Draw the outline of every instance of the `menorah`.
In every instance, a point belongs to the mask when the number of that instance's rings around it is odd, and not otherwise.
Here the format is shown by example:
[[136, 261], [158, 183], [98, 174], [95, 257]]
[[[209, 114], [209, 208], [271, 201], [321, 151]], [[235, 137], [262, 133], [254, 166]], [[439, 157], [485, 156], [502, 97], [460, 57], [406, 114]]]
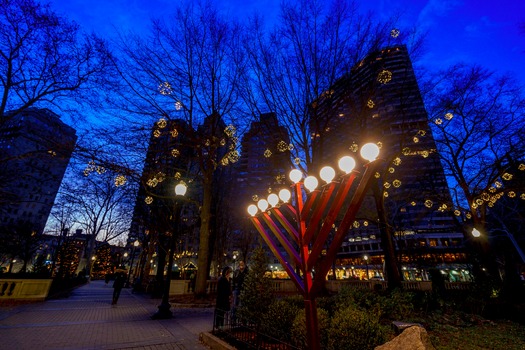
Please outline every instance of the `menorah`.
[[[301, 171], [295, 169], [290, 172], [294, 197], [291, 203], [292, 192], [287, 189], [280, 190], [279, 194], [270, 194], [267, 199], [260, 199], [256, 205], [249, 205], [248, 210], [253, 224], [304, 298], [307, 333], [307, 343], [310, 350], [320, 349], [320, 341], [318, 329], [316, 298], [322, 290], [329, 272], [350, 226], [354, 221], [378, 165], [376, 159], [379, 154], [379, 149], [376, 144], [368, 143], [361, 148], [361, 156], [369, 162], [364, 165], [365, 170], [361, 177], [359, 172], [354, 170], [356, 163], [352, 157], [346, 156], [339, 159], [339, 168], [344, 172], [339, 181], [334, 181], [336, 174], [334, 169], [328, 166], [321, 169], [319, 177], [327, 183], [321, 189], [317, 189], [319, 182], [314, 176], [309, 176], [304, 179]], [[351, 198], [341, 219], [339, 220], [342, 208], [352, 187]]]

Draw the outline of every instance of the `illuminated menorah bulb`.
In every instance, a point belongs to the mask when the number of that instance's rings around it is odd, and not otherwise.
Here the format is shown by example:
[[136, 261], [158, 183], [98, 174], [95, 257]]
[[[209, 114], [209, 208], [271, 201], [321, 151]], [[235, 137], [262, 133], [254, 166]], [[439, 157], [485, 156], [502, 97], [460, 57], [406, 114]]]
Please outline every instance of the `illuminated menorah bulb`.
[[268, 201], [264, 199], [260, 199], [257, 204], [258, 208], [262, 211], [264, 212], [265, 211], [268, 209], [269, 205]]
[[304, 186], [311, 192], [315, 190], [317, 188], [318, 184], [318, 179], [313, 176], [308, 176], [304, 181]]
[[252, 204], [250, 205], [249, 205], [247, 209], [248, 213], [252, 216], [255, 216], [257, 214], [258, 208], [256, 205]]
[[372, 143], [368, 143], [362, 146], [360, 153], [362, 157], [370, 162], [374, 161], [377, 157], [379, 154], [379, 148], [376, 144]]
[[267, 199], [268, 203], [273, 207], [274, 207], [278, 204], [279, 200], [279, 198], [277, 194], [272, 193], [272, 194], [269, 195]]
[[300, 170], [296, 169], [294, 169], [290, 171], [289, 176], [290, 180], [294, 183], [298, 183], [302, 178], [303, 176]]
[[185, 184], [181, 183], [180, 183], [175, 186], [175, 191], [176, 195], [183, 196], [185, 195], [187, 190], [187, 186]]
[[287, 189], [283, 189], [279, 191], [279, 198], [285, 203], [289, 201], [291, 197], [291, 192]]
[[473, 228], [472, 232], [472, 236], [478, 238], [476, 237], [480, 237], [481, 236], [481, 232], [478, 229], [474, 228]]
[[321, 179], [327, 183], [329, 183], [334, 179], [335, 175], [335, 171], [332, 167], [328, 166], [326, 166], [321, 169], [320, 174]]
[[356, 164], [355, 159], [349, 156], [345, 156], [340, 159], [338, 164], [340, 169], [346, 173], [347, 174], [351, 172], [355, 167]]

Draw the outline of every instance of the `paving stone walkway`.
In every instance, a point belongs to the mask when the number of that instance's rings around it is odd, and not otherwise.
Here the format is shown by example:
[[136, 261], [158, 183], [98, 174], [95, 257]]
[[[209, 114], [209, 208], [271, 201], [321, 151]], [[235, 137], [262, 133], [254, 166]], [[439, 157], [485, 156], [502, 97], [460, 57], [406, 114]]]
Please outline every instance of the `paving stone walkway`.
[[212, 327], [213, 308], [189, 308], [171, 307], [175, 318], [167, 320], [154, 320], [150, 318], [157, 310], [160, 300], [141, 295], [132, 294], [130, 289], [123, 289], [117, 305], [111, 305], [113, 288], [102, 281], [93, 281], [74, 290], [69, 298], [20, 305], [15, 307], [0, 307], [0, 349], [28, 350], [119, 349], [149, 349], [153, 350], [172, 349], [182, 350], [189, 349], [208, 349], [199, 342], [199, 333], [210, 331]]

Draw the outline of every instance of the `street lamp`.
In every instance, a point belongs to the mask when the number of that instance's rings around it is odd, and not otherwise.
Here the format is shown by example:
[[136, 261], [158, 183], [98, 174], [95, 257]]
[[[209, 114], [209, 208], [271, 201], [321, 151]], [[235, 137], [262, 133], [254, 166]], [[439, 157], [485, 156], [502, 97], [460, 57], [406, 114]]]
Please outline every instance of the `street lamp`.
[[173, 231], [171, 235], [169, 244], [170, 246], [168, 264], [168, 268], [167, 275], [165, 281], [163, 294], [161, 303], [158, 307], [158, 311], [150, 318], [155, 319], [168, 319], [173, 317], [173, 314], [170, 309], [169, 298], [170, 287], [171, 281], [172, 269], [174, 262], [175, 245], [176, 241], [175, 236], [175, 232], [180, 220], [180, 215], [181, 209], [179, 201], [177, 198], [183, 197], [186, 193], [187, 187], [185, 183], [181, 182], [175, 186], [175, 192], [176, 198], [175, 198], [173, 218]]
[[[303, 179], [304, 175], [299, 169], [293, 169], [288, 176], [293, 183], [291, 190], [283, 189], [279, 192], [279, 201], [272, 195], [258, 201], [257, 205], [252, 204], [247, 208], [253, 224], [283, 268], [303, 296], [305, 309], [308, 350], [320, 350], [316, 298], [322, 291], [326, 282], [326, 277], [349, 229], [355, 220], [356, 215], [363, 201], [379, 162], [375, 161], [379, 153], [379, 148], [374, 144], [366, 144], [361, 149], [361, 156], [368, 161], [363, 174], [353, 170], [357, 162], [351, 157], [343, 157], [338, 164], [344, 174], [335, 182], [335, 170], [329, 167], [322, 167], [320, 177], [326, 184], [319, 187], [319, 180], [311, 175]], [[359, 178], [357, 187], [351, 185]], [[341, 222], [336, 222], [337, 217], [342, 217]], [[335, 227], [336, 234], [331, 237]], [[350, 188], [354, 189], [349, 196]], [[349, 197], [349, 203], [345, 200]], [[344, 206], [345, 201], [348, 205]]]
[[369, 280], [369, 272], [368, 259], [369, 259], [368, 255], [364, 255], [364, 257], [363, 257], [365, 261], [366, 267], [366, 279]]
[[139, 240], [137, 239], [136, 239], [133, 244], [132, 252], [131, 261], [127, 277], [126, 282], [126, 288], [128, 288], [130, 284], [130, 280], [131, 272], [133, 268], [134, 261], [135, 255], [135, 250], [140, 244]]

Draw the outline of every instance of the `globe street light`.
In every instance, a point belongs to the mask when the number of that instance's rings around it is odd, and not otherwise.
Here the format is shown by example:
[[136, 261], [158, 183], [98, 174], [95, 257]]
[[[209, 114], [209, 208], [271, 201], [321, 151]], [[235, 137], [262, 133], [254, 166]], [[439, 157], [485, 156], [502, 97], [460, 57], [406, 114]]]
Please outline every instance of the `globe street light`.
[[179, 224], [181, 211], [180, 201], [177, 199], [186, 195], [187, 187], [185, 183], [181, 182], [175, 186], [175, 193], [176, 195], [174, 203], [173, 224], [173, 230], [171, 234], [169, 244], [170, 248], [169, 252], [168, 267], [167, 275], [165, 281], [163, 294], [161, 303], [158, 307], [158, 311], [150, 318], [154, 319], [168, 319], [173, 317], [173, 313], [170, 309], [169, 297], [172, 269], [174, 263], [175, 243], [176, 243], [175, 234]]

